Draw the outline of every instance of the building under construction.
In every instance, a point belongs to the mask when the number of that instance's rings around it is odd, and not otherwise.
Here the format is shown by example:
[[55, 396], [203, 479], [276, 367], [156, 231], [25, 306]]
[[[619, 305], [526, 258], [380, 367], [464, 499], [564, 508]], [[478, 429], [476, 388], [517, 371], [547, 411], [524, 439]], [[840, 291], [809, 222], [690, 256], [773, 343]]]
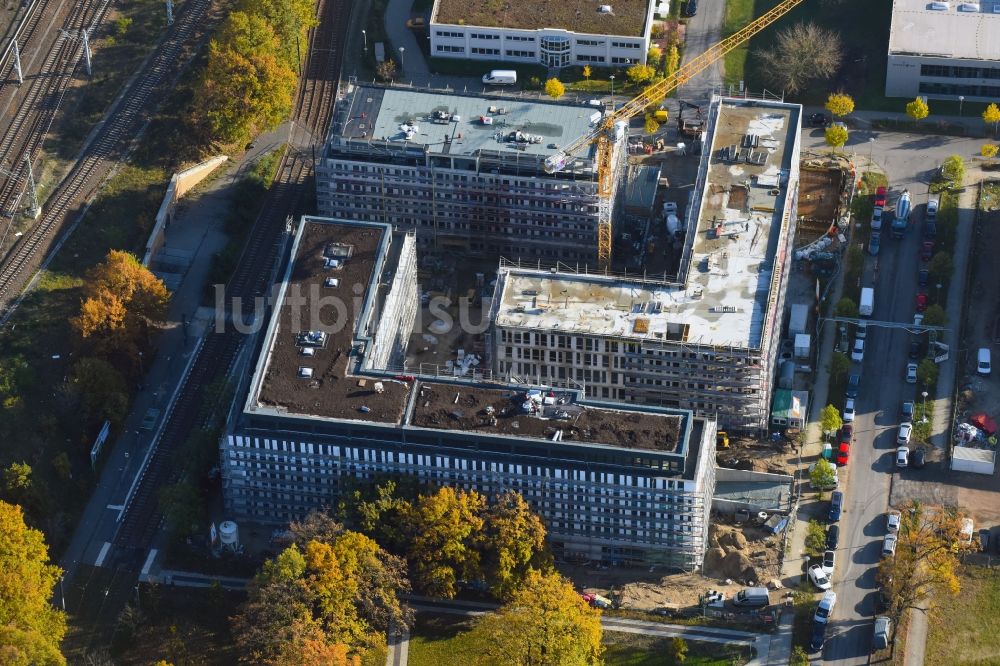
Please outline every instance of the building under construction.
[[593, 145], [573, 156], [562, 171], [547, 174], [542, 162], [569, 142], [592, 131], [604, 109], [586, 105], [361, 86], [355, 87], [336, 105], [330, 132], [317, 167], [317, 197], [320, 214], [341, 219], [388, 223], [399, 229], [416, 231], [419, 249], [493, 257], [596, 266], [599, 222], [614, 207], [625, 155], [624, 136], [616, 144], [612, 161], [614, 189], [603, 211], [599, 201]]
[[291, 257], [253, 371], [240, 386], [221, 453], [226, 510], [237, 517], [282, 525], [313, 510], [335, 505], [342, 489], [393, 476], [412, 476], [431, 486], [444, 485], [477, 490], [488, 495], [517, 489], [544, 520], [556, 556], [573, 561], [600, 561], [612, 564], [654, 564], [689, 569], [700, 567], [705, 553], [710, 506], [715, 486], [715, 422], [683, 410], [652, 406], [615, 404], [586, 398], [578, 391], [503, 382], [471, 382], [390, 371], [413, 326], [416, 303], [413, 239], [384, 224], [304, 218], [294, 238]]
[[795, 232], [799, 166], [800, 106], [780, 102], [715, 98], [709, 108], [694, 200], [683, 226], [684, 242], [677, 282], [628, 277], [506, 263], [501, 268], [491, 307], [491, 363], [495, 376], [511, 380], [582, 388], [588, 396], [688, 409], [733, 430], [757, 431], [766, 428], [775, 365], [778, 358], [783, 306], [792, 256], [790, 246]]

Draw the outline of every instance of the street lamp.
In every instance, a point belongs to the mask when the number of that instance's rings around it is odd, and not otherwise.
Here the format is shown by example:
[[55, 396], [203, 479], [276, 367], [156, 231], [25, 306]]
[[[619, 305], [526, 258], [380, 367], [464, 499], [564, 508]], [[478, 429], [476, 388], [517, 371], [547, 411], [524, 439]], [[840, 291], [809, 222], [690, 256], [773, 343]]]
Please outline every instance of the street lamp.
[[613, 88], [615, 76], [613, 74], [609, 76], [609, 77], [611, 84], [612, 107], [614, 107], [614, 99], [613, 101], [614, 93], [614, 88]]
[[361, 31], [363, 36], [364, 44], [364, 50], [366, 54], [367, 52], [367, 36], [366, 31], [367, 30], [363, 29]]
[[962, 114], [962, 109], [965, 97], [961, 95], [958, 97], [960, 104], [959, 111], [959, 115], [961, 118]]
[[872, 163], [873, 148], [875, 141], [875, 137], [869, 137], [869, 169], [871, 169]]
[[404, 57], [405, 48], [401, 46], [398, 50], [399, 50], [400, 56], [400, 68], [401, 70], [405, 68], [405, 64]]
[[928, 395], [928, 391], [923, 391], [921, 395], [922, 395], [923, 399], [923, 413], [922, 422], [925, 423], [927, 422], [926, 407], [926, 402]]

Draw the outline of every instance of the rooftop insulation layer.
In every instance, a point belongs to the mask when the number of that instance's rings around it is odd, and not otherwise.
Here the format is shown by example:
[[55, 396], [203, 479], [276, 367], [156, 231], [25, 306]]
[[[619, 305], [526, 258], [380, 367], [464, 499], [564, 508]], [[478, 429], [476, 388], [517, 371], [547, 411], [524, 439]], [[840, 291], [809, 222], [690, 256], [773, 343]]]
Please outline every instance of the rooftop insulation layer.
[[[462, 95], [367, 87], [360, 87], [349, 100], [350, 107], [347, 121], [330, 129], [333, 136], [377, 141], [406, 142], [422, 147], [430, 153], [453, 156], [472, 156], [484, 151], [507, 152], [514, 158], [518, 154], [546, 157], [558, 152], [558, 148], [592, 131], [593, 123], [600, 119], [600, 111], [595, 106]], [[585, 149], [576, 153], [576, 158], [588, 157]]]
[[1000, 61], [1000, 2], [993, 0], [982, 2], [929, 2], [925, 0], [894, 0], [888, 53], [900, 55], [922, 55], [975, 60]]
[[[431, 24], [444, 24], [528, 30], [547, 29], [559, 29], [588, 34], [639, 37], [644, 34], [646, 20], [656, 0], [438, 0]], [[610, 11], [602, 11], [601, 7], [610, 7]]]
[[788, 179], [798, 133], [800, 107], [796, 105], [722, 100], [711, 134], [711, 156], [700, 200], [695, 232], [684, 241], [692, 246], [692, 260], [683, 284], [644, 283], [615, 278], [511, 270], [502, 284], [502, 295], [496, 321], [499, 326], [609, 336], [640, 340], [670, 340], [753, 349], [761, 345], [779, 239], [788, 198]]

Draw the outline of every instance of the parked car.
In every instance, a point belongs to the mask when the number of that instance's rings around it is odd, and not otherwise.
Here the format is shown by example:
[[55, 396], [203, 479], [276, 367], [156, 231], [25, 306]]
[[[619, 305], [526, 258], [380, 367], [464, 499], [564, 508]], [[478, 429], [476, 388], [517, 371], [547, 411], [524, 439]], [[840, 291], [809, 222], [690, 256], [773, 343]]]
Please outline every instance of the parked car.
[[981, 552], [989, 552], [990, 536], [990, 531], [984, 528], [979, 530], [979, 536], [980, 548]]
[[821, 565], [812, 565], [808, 570], [808, 578], [815, 586], [821, 590], [829, 590], [832, 585], [829, 579], [822, 569]]
[[842, 421], [846, 423], [850, 423], [854, 421], [855, 415], [855, 400], [852, 398], [848, 398], [845, 402], [845, 406], [843, 412]]
[[916, 295], [915, 309], [919, 312], [923, 312], [927, 309], [928, 305], [928, 297], [926, 293], [921, 292]]
[[919, 359], [922, 354], [922, 346], [919, 339], [913, 338], [910, 342], [908, 355], [910, 359]]
[[938, 211], [939, 201], [937, 198], [930, 198], [927, 204], [925, 217], [925, 221], [932, 222], [936, 221], [936, 216]]
[[926, 221], [924, 225], [924, 238], [928, 240], [932, 240], [936, 239], [936, 223], [933, 221]]
[[980, 348], [977, 352], [977, 374], [984, 376], [989, 376], [991, 373], [991, 350], [988, 348]]
[[816, 652], [822, 650], [825, 640], [825, 634], [827, 626], [827, 623], [823, 622], [814, 622], [810, 638], [809, 648], [811, 652]]
[[905, 446], [910, 443], [910, 437], [913, 433], [913, 423], [908, 422], [899, 424], [899, 430], [896, 434], [896, 446]]
[[684, 10], [683, 15], [688, 18], [696, 16], [698, 8], [698, 0], [687, 0]]
[[899, 446], [897, 449], [895, 458], [896, 466], [900, 468], [905, 468], [908, 466], [909, 450], [906, 446]]
[[873, 231], [870, 236], [868, 251], [871, 256], [878, 256], [880, 249], [880, 232], [876, 231]]
[[887, 195], [887, 187], [883, 186], [879, 186], [876, 190], [874, 201], [874, 205], [883, 207], [886, 205]]
[[422, 28], [426, 27], [426, 23], [425, 19], [421, 17], [416, 17], [418, 18], [413, 18], [406, 21], [406, 27], [410, 29], [415, 29]]
[[849, 376], [846, 393], [846, 397], [851, 398], [857, 398], [859, 390], [861, 376], [857, 373], [853, 373]]
[[863, 362], [865, 342], [864, 339], [856, 338], [853, 347], [851, 355], [851, 360], [859, 363]]
[[821, 113], [813, 113], [808, 116], [808, 122], [811, 127], [815, 127], [824, 128], [828, 126], [830, 122], [830, 118], [827, 114]]
[[912, 453], [910, 461], [910, 466], [917, 469], [921, 469], [925, 467], [925, 449], [921, 447], [917, 447]]
[[891, 599], [885, 589], [880, 587], [876, 594], [875, 604], [876, 612], [882, 613], [887, 612], [890, 606]]
[[845, 444], [850, 445], [853, 440], [853, 424], [844, 424], [838, 434], [838, 444]]
[[883, 207], [875, 207], [873, 210], [873, 214], [871, 222], [871, 229], [875, 230], [877, 231], [881, 229], [882, 223], [882, 219]]
[[845, 466], [848, 464], [850, 452], [850, 445], [845, 443], [840, 443], [839, 446], [835, 461], [838, 466]]
[[901, 522], [901, 512], [897, 510], [889, 510], [886, 515], [886, 522], [888, 533], [895, 533], [899, 530]]
[[901, 422], [912, 422], [915, 405], [915, 403], [911, 401], [907, 401], [902, 403], [900, 412]]
[[824, 623], [828, 622], [836, 603], [837, 596], [834, 591], [830, 590], [824, 593], [818, 605], [814, 615], [814, 621], [817, 623]]
[[839, 543], [839, 526], [835, 525], [831, 525], [827, 530], [826, 541], [826, 549], [836, 550]]
[[934, 241], [924, 241], [921, 245], [919, 258], [923, 261], [929, 261], [933, 254], [934, 248]]
[[836, 557], [836, 550], [824, 550], [823, 561], [821, 566], [823, 571], [828, 577], [832, 576], [835, 567]]
[[828, 515], [829, 521], [834, 522], [839, 521], [842, 512], [843, 498], [843, 493], [840, 491], [833, 491], [831, 494], [831, 503]]
[[913, 384], [917, 383], [917, 371], [918, 365], [913, 362], [909, 362], [906, 367], [906, 383]]
[[880, 650], [888, 648], [891, 634], [891, 619], [886, 616], [879, 616], [875, 618], [873, 640], [872, 642], [873, 650]]
[[898, 538], [896, 534], [889, 534], [884, 537], [881, 553], [883, 557], [894, 557]]
[[928, 286], [929, 280], [929, 269], [921, 268], [918, 272], [918, 285], [922, 287]]
[[856, 326], [856, 330], [855, 337], [864, 340], [867, 338], [867, 332], [868, 324], [864, 321], [860, 321]]

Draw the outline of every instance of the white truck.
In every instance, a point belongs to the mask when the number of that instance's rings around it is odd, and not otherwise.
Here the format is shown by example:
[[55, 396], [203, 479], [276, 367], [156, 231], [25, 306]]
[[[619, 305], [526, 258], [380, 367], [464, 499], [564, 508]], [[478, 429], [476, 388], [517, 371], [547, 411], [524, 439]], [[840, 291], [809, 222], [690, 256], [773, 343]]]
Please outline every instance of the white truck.
[[493, 70], [481, 77], [484, 84], [497, 86], [504, 85], [512, 85], [517, 83], [517, 72], [513, 70]]
[[861, 317], [868, 317], [872, 316], [874, 308], [874, 289], [870, 287], [865, 287], [861, 291], [859, 306], [859, 313]]

